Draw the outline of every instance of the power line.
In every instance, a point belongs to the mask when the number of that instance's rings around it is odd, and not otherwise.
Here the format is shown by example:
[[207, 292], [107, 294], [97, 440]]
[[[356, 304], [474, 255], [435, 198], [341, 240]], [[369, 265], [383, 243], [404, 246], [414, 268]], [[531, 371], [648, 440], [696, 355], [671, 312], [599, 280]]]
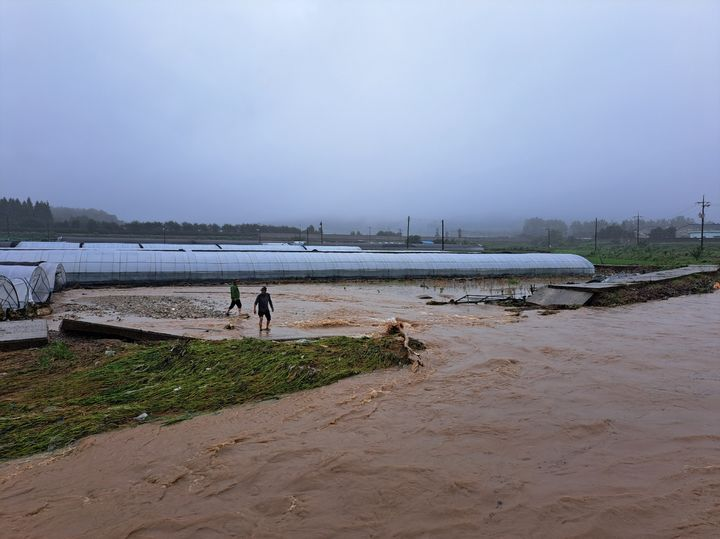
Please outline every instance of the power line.
[[703, 249], [704, 241], [704, 227], [705, 213], [705, 209], [711, 205], [710, 202], [705, 200], [705, 196], [704, 194], [702, 200], [695, 203], [700, 206], [701, 210], [700, 211], [699, 216], [701, 220], [701, 230], [700, 237], [701, 241], [700, 246], [700, 251], [704, 250]]

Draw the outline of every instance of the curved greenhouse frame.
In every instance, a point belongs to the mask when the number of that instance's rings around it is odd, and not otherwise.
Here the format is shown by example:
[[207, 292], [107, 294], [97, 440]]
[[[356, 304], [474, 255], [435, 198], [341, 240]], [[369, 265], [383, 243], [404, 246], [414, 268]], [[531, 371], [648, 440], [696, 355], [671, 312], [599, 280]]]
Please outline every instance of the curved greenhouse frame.
[[30, 287], [28, 283], [24, 278], [17, 277], [11, 279], [11, 281], [15, 290], [18, 301], [18, 310], [26, 307], [30, 300]]
[[20, 305], [17, 292], [11, 280], [3, 276], [0, 276], [0, 308], [3, 312], [9, 309], [13, 310], [20, 308]]
[[[44, 269], [37, 265], [0, 265], [0, 274], [7, 278], [11, 279], [17, 288], [16, 279], [24, 280], [28, 288], [28, 295], [26, 302], [30, 300], [35, 303], [46, 303], [50, 298], [52, 291], [48, 277]], [[20, 290], [17, 290], [19, 300], [21, 295]]]
[[62, 290], [67, 285], [67, 277], [63, 265], [59, 263], [43, 262], [38, 265], [45, 271], [49, 284], [51, 290], [55, 292]]
[[67, 274], [68, 284], [94, 284], [196, 282], [224, 281], [229, 279], [260, 280], [367, 278], [391, 279], [434, 277], [544, 276], [551, 275], [594, 275], [594, 267], [586, 258], [570, 254], [463, 254], [440, 252], [268, 252], [223, 251], [205, 252], [79, 249], [69, 250], [22, 251], [0, 249], [0, 261], [42, 260], [63, 265]]

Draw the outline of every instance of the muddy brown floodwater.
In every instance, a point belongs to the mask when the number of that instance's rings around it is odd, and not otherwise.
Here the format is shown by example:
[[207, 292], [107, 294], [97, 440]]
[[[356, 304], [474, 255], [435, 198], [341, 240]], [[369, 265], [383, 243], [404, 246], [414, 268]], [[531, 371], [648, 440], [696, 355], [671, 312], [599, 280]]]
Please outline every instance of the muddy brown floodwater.
[[[426, 342], [421, 370], [388, 370], [341, 381], [334, 385], [266, 402], [240, 406], [166, 427], [150, 424], [86, 438], [70, 449], [0, 464], [0, 537], [13, 538], [413, 537], [720, 537], [720, 292], [614, 308], [586, 308], [542, 317], [536, 310], [517, 315], [494, 306], [425, 306], [418, 286], [356, 284], [271, 286], [276, 309], [273, 333], [296, 334], [369, 332], [391, 315], [412, 323], [412, 335]], [[220, 338], [225, 319], [193, 319], [194, 327]], [[172, 295], [171, 289], [123, 290], [125, 295]], [[64, 297], [71, 303], [99, 291], [75, 291]], [[218, 295], [217, 308], [224, 309], [225, 297]], [[344, 322], [335, 326], [322, 325], [330, 319]]]

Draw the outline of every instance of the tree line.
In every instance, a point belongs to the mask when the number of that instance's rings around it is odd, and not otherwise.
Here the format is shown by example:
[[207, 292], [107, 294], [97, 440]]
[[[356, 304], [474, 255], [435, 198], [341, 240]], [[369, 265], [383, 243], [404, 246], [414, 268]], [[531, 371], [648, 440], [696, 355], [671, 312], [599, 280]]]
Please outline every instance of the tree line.
[[63, 233], [120, 234], [138, 235], [201, 236], [230, 235], [248, 237], [255, 237], [260, 233], [279, 233], [299, 235], [301, 230], [297, 227], [268, 225], [255, 223], [235, 224], [215, 224], [168, 221], [163, 222], [155, 221], [107, 222], [97, 221], [85, 218], [74, 218], [67, 221], [55, 223], [54, 228], [56, 232]]
[[298, 227], [255, 224], [212, 224], [168, 221], [164, 222], [154, 221], [136, 221], [126, 222], [94, 219], [85, 215], [77, 215], [65, 220], [55, 220], [50, 205], [47, 201], [33, 201], [29, 198], [24, 201], [5, 197], [0, 200], [0, 226], [7, 231], [45, 232], [51, 230], [56, 234], [68, 233], [153, 235], [190, 236], [222, 234], [249, 237], [255, 237], [260, 233], [301, 234]]
[[24, 201], [17, 199], [3, 197], [0, 201], [0, 226], [8, 228], [11, 223], [15, 229], [39, 230], [47, 228], [48, 224], [52, 224], [53, 218], [49, 203], [45, 201], [39, 201], [33, 202], [29, 197]]
[[565, 239], [589, 239], [594, 238], [597, 230], [597, 238], [601, 240], [631, 240], [636, 238], [639, 224], [639, 231], [653, 240], [674, 239], [679, 229], [695, 223], [692, 219], [682, 216], [678, 216], [671, 219], [627, 219], [620, 222], [610, 222], [603, 219], [584, 221], [573, 221], [568, 225], [565, 221], [558, 219], [529, 218], [524, 221], [522, 235], [530, 239], [547, 240], [556, 243]]

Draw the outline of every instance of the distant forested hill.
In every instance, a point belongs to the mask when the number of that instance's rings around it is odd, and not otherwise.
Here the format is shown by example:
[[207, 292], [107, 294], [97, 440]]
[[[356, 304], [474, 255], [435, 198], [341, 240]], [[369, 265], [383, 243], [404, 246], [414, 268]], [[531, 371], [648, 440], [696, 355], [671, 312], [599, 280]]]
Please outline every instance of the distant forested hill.
[[91, 219], [98, 222], [102, 222], [119, 223], [120, 221], [116, 215], [105, 212], [106, 211], [91, 208], [89, 209], [77, 208], [59, 207], [51, 206], [52, 214], [55, 222], [69, 221], [73, 219]]

